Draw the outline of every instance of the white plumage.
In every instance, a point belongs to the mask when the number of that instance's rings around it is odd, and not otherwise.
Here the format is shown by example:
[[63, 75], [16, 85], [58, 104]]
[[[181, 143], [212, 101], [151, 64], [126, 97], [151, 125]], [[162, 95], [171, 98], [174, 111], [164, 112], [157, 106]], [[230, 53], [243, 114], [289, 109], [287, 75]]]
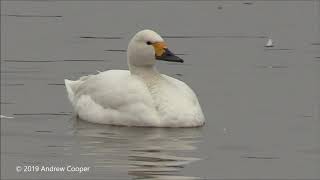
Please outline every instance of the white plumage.
[[197, 98], [195, 94], [184, 82], [159, 73], [154, 66], [156, 59], [155, 55], [157, 50], [155, 45], [150, 46], [148, 42], [157, 43], [163, 43], [163, 39], [157, 34], [150, 30], [145, 30], [137, 33], [130, 42], [128, 48], [128, 62], [130, 71], [126, 70], [111, 70], [92, 75], [81, 77], [78, 81], [65, 80], [65, 83], [69, 99], [72, 104], [77, 115], [82, 119], [90, 122], [117, 125], [134, 126], [165, 127], [194, 127], [203, 125], [205, 120]]

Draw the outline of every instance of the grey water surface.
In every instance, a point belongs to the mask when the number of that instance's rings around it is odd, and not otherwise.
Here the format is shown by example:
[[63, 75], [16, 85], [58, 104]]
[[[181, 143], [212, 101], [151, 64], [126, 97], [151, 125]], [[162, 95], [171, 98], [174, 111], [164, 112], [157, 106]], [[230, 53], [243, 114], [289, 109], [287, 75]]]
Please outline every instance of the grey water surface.
[[[255, 179], [260, 178], [293, 179], [320, 179], [320, 1], [288, 1], [120, 1], [1, 1], [1, 114], [12, 118], [1, 118], [1, 178], [6, 179], [196, 179]], [[199, 128], [145, 128], [123, 127], [93, 124], [77, 120], [73, 115], [72, 105], [68, 102], [63, 79], [76, 79], [82, 76], [110, 69], [127, 69], [126, 56], [127, 43], [136, 32], [146, 28], [155, 30], [163, 36], [171, 50], [179, 55], [185, 60], [184, 64], [161, 62], [157, 64], [159, 71], [184, 81], [192, 87], [197, 94], [207, 120], [206, 126]], [[90, 167], [89, 172], [45, 172], [41, 171], [17, 172], [16, 166], [45, 167], [65, 167], [69, 165], [77, 167]], [[269, 37], [274, 40], [275, 46], [270, 48], [264, 47]]]

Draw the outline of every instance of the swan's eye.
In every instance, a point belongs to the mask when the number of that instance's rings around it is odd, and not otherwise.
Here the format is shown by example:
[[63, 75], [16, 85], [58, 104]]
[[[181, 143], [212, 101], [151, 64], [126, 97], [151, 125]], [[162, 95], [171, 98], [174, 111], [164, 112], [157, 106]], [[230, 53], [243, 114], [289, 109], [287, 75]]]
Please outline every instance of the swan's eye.
[[151, 45], [152, 43], [149, 41], [146, 42], [147, 45]]

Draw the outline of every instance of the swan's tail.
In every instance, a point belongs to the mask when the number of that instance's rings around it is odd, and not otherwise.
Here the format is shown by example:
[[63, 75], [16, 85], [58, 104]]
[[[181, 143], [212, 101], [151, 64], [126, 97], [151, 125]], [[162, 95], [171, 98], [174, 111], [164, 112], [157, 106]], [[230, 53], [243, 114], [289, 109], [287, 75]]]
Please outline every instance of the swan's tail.
[[75, 93], [80, 85], [85, 81], [91, 77], [93, 76], [91, 75], [87, 75], [89, 76], [84, 76], [82, 77], [78, 80], [74, 81], [66, 79], [65, 80], [64, 79], [66, 88], [68, 95], [68, 97], [70, 101], [72, 104], [73, 106], [75, 102]]
[[72, 81], [67, 79], [63, 80], [65, 81], [65, 84], [68, 95], [68, 97], [71, 103], [74, 104], [74, 88], [75, 90], [74, 86], [79, 83], [76, 82], [78, 81]]

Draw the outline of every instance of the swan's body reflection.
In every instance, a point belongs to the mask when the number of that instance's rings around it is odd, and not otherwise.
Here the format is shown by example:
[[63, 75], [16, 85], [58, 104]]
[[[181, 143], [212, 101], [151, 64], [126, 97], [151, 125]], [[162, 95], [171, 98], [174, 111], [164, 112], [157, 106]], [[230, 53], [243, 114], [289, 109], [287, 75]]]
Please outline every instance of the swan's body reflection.
[[146, 128], [124, 127], [93, 124], [79, 120], [74, 120], [74, 135], [80, 137], [81, 141], [81, 147], [86, 149], [85, 153], [82, 153], [83, 156], [95, 156], [94, 168], [103, 170], [110, 168], [114, 169], [114, 171], [122, 171], [119, 173], [126, 173], [130, 176], [139, 179], [193, 179], [196, 177], [189, 177], [179, 174], [179, 171], [188, 164], [199, 159], [194, 157], [190, 157], [190, 152], [194, 152], [197, 148], [195, 143], [201, 140], [201, 128]]

